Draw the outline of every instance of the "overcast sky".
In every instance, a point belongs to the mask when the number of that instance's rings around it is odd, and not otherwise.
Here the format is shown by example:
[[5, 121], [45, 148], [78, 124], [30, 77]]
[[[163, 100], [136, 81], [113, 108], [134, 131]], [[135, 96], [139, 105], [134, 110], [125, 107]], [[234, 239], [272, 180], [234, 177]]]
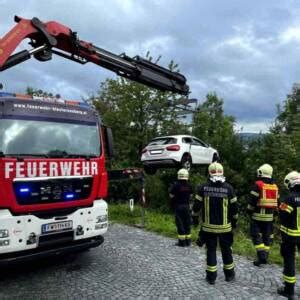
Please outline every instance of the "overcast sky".
[[[191, 96], [202, 100], [208, 92], [214, 91], [224, 99], [225, 112], [236, 117], [238, 127], [243, 126], [243, 132], [253, 132], [266, 131], [276, 116], [276, 104], [282, 103], [286, 96], [291, 90], [293, 83], [300, 82], [300, 1], [286, 0], [245, 1], [239, 0], [108, 0], [63, 1], [53, 0], [44, 1], [32, 0], [23, 1], [11, 0], [0, 0], [0, 38], [14, 25], [13, 20], [14, 14], [27, 18], [37, 17], [44, 21], [54, 20], [62, 23], [78, 33], [80, 38], [115, 53], [126, 52], [129, 56], [139, 55], [143, 56], [149, 50], [154, 57], [162, 55], [160, 63], [166, 66], [172, 58], [180, 65], [181, 72], [186, 76], [192, 92]], [[79, 99], [95, 93], [99, 88], [99, 83], [108, 77], [114, 77], [113, 73], [91, 64], [83, 66], [55, 57], [51, 62], [41, 63], [31, 60], [0, 74], [0, 82], [5, 83], [5, 90], [11, 92], [23, 92], [29, 86], [60, 94], [65, 98]], [[27, 48], [26, 42], [21, 48]]]

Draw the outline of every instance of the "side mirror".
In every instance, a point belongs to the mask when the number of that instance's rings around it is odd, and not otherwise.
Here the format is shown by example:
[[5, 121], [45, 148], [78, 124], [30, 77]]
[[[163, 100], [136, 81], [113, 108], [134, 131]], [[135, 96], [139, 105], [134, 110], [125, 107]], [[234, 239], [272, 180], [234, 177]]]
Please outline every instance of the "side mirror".
[[106, 156], [110, 159], [114, 157], [114, 152], [113, 137], [111, 128], [104, 126], [102, 126], [102, 131], [104, 146]]

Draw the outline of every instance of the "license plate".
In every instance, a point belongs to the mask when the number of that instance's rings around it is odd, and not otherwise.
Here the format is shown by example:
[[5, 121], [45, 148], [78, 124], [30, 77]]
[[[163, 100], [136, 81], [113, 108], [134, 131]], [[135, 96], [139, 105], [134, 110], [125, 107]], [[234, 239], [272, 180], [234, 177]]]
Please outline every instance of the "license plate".
[[60, 231], [64, 231], [67, 230], [72, 229], [73, 225], [73, 223], [70, 219], [69, 221], [57, 222], [53, 223], [45, 224], [42, 225], [42, 233], [48, 233]]
[[160, 154], [164, 151], [160, 150], [151, 150], [150, 153], [153, 154]]

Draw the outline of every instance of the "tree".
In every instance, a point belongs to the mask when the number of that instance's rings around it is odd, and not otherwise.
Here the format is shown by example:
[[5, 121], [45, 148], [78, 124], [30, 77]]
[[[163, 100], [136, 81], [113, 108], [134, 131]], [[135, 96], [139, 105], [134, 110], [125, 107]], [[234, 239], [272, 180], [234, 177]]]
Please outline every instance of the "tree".
[[243, 160], [241, 157], [243, 154], [243, 146], [241, 141], [234, 130], [235, 118], [232, 116], [225, 115], [223, 109], [223, 100], [219, 98], [214, 92], [207, 95], [207, 96], [205, 101], [198, 107], [198, 111], [194, 114], [192, 127], [194, 135], [206, 142], [209, 143], [219, 151], [222, 160], [233, 169], [241, 170], [243, 166], [242, 164]]
[[295, 160], [294, 161], [295, 168], [300, 168], [300, 84], [294, 84], [292, 89], [292, 93], [288, 95], [284, 103], [283, 110], [278, 109], [278, 115], [276, 121], [276, 126], [273, 131], [275, 133], [280, 133], [286, 139], [290, 139], [289, 141], [292, 145], [291, 149]]
[[[179, 118], [178, 110], [172, 104], [178, 96], [168, 93], [162, 92], [138, 83], [121, 78], [109, 79], [101, 83], [99, 92], [96, 96], [92, 98], [94, 105], [99, 112], [105, 123], [113, 129], [118, 163], [122, 166], [138, 165], [140, 162], [140, 155], [143, 148], [153, 137], [161, 135], [183, 133], [182, 130], [186, 130]], [[178, 66], [172, 62], [168, 65], [171, 70], [176, 70]]]

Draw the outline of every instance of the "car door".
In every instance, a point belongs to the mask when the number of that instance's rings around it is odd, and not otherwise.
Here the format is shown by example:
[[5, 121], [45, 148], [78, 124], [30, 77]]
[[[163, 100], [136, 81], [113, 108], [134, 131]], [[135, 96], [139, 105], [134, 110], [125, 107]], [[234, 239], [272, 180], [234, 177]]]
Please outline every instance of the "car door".
[[209, 164], [212, 162], [212, 151], [209, 145], [202, 141], [203, 140], [197, 139], [201, 144], [203, 147], [203, 152], [204, 156], [203, 157], [204, 163]]
[[[191, 155], [191, 149], [193, 142], [192, 138], [187, 136], [188, 137], [184, 137], [182, 138], [183, 152], [189, 152]], [[194, 161], [192, 157], [192, 161], [194, 164]]]
[[[204, 164], [208, 163], [209, 159], [208, 158], [208, 149], [205, 143], [196, 138], [191, 138], [193, 139], [193, 143], [191, 148], [191, 152], [193, 159], [194, 162], [198, 164]], [[194, 159], [195, 156], [195, 161]]]

